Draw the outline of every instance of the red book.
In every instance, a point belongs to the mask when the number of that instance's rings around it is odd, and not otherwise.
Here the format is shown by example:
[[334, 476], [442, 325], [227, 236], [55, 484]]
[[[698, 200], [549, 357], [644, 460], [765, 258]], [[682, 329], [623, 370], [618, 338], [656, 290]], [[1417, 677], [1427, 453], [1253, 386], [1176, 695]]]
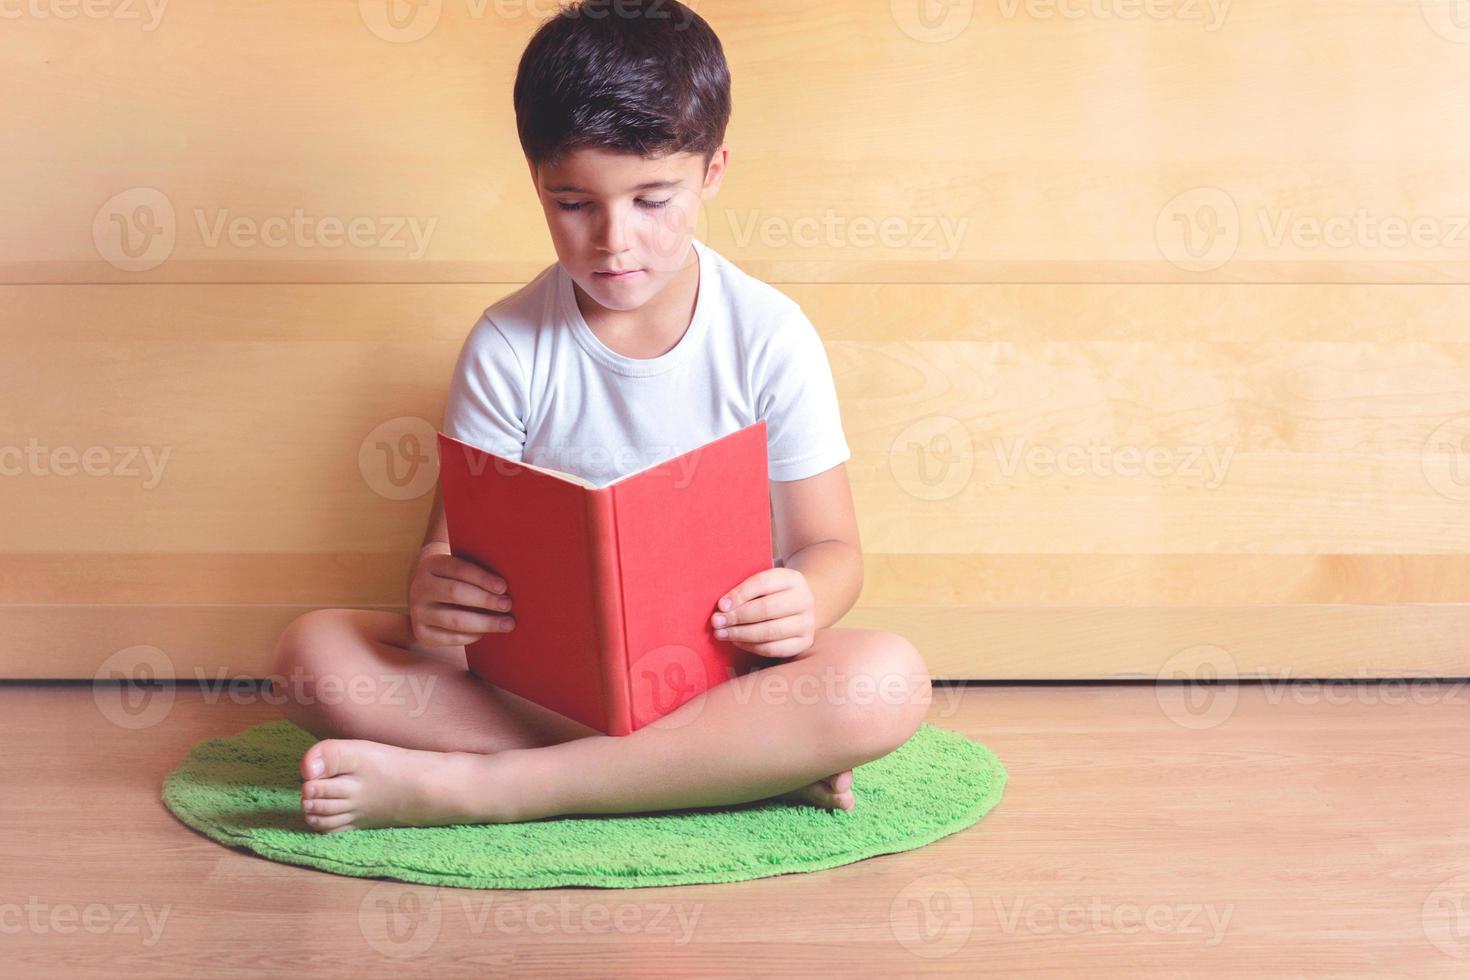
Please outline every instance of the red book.
[[469, 670], [487, 681], [610, 735], [625, 735], [669, 713], [695, 695], [751, 668], [760, 658], [716, 637], [710, 620], [720, 596], [756, 572], [772, 567], [772, 536], [764, 419], [690, 451], [598, 487], [577, 476], [498, 456], [438, 432], [440, 479], [452, 553], [496, 572], [508, 581], [515, 629], [488, 634], [466, 647]]

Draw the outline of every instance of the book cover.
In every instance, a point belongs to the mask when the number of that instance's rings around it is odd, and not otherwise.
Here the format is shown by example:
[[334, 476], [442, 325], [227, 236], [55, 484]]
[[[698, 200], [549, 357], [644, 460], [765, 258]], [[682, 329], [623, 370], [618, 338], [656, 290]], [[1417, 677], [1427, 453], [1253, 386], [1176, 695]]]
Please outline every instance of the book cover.
[[715, 637], [710, 618], [724, 592], [773, 564], [765, 421], [760, 420], [692, 450], [598, 486], [581, 477], [498, 456], [438, 432], [440, 475], [451, 553], [497, 572], [509, 583], [515, 629], [486, 635], [465, 647], [470, 670], [487, 681], [610, 735], [628, 734], [669, 713], [695, 695], [749, 669], [763, 659]]

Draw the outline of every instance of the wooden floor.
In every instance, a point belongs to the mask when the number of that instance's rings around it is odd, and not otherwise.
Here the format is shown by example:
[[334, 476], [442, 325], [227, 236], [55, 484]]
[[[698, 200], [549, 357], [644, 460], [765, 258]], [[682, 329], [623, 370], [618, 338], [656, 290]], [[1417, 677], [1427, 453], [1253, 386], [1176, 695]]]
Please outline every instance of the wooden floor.
[[1130, 687], [986, 687], [940, 691], [930, 720], [978, 738], [998, 753], [1011, 771], [1005, 799], [979, 825], [925, 848], [828, 871], [726, 885], [622, 891], [481, 892], [359, 880], [275, 864], [223, 848], [180, 825], [158, 802], [159, 781], [194, 739], [229, 733], [275, 715], [258, 697], [179, 691], [156, 723], [133, 731], [109, 721], [90, 688], [0, 687], [3, 794], [0, 798], [0, 976], [245, 976], [484, 975], [845, 975], [997, 972], [1008, 975], [1470, 976], [1470, 712], [1464, 685], [1328, 689]]

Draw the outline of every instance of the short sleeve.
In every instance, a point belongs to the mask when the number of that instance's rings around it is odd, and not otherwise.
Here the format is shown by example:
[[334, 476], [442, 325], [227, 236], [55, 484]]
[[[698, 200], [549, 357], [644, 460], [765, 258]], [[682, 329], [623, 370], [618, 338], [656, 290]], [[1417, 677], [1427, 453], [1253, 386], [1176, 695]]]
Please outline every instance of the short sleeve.
[[759, 364], [755, 401], [759, 417], [766, 420], [767, 428], [769, 479], [776, 481], [792, 481], [816, 475], [849, 459], [851, 454], [844, 435], [834, 380], [822, 341], [806, 314], [797, 306], [772, 335]]
[[483, 315], [468, 336], [460, 351], [451, 381], [444, 415], [443, 430], [447, 435], [509, 459], [520, 460], [526, 440], [527, 397], [524, 372], [512, 346], [495, 323]]

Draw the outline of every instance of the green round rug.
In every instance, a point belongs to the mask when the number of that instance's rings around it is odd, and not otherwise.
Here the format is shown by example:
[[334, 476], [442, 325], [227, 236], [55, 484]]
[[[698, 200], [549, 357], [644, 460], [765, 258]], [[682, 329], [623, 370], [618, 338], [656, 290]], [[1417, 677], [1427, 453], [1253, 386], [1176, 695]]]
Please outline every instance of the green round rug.
[[243, 848], [269, 859], [349, 875], [455, 887], [521, 889], [578, 886], [622, 888], [733, 881], [830, 868], [874, 856], [916, 848], [974, 824], [1000, 800], [1008, 773], [991, 750], [959, 734], [926, 724], [899, 750], [854, 770], [855, 810], [831, 812], [793, 803], [765, 801], [727, 808], [632, 815], [566, 817], [516, 824], [362, 830], [323, 836], [308, 829], [301, 815], [299, 760], [315, 738], [289, 721], [276, 721], [196, 744], [163, 784], [163, 801], [185, 824], [226, 845]]

